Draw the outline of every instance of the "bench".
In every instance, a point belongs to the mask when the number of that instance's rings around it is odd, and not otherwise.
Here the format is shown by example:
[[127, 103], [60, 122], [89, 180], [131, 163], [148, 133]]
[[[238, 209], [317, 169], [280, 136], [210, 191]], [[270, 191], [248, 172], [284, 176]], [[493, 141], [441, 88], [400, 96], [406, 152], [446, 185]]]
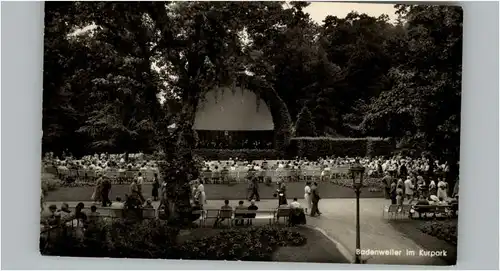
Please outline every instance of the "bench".
[[[271, 225], [276, 218], [276, 210], [248, 210], [242, 209], [230, 210], [210, 209], [200, 211], [194, 211], [193, 214], [196, 212], [203, 212], [199, 220], [200, 226], [205, 227], [208, 220], [213, 219], [215, 220], [220, 219], [226, 221], [229, 227], [233, 226], [235, 222], [240, 220], [245, 224], [249, 225], [253, 224], [253, 220], [268, 220], [270, 225]], [[248, 217], [254, 215], [254, 217]]]
[[390, 219], [394, 218], [398, 219], [405, 218], [410, 218], [411, 213], [412, 205], [406, 204], [400, 205], [394, 204], [390, 204], [392, 205], [385, 206], [383, 210], [383, 215], [381, 217], [386, 218], [385, 214], [387, 213], [387, 218]]
[[413, 214], [418, 213], [418, 218], [422, 218], [422, 215], [424, 215], [426, 219], [430, 214], [432, 218], [443, 217], [448, 218], [452, 216], [452, 206], [450, 205], [415, 205], [413, 206], [412, 207], [412, 217], [413, 219]]

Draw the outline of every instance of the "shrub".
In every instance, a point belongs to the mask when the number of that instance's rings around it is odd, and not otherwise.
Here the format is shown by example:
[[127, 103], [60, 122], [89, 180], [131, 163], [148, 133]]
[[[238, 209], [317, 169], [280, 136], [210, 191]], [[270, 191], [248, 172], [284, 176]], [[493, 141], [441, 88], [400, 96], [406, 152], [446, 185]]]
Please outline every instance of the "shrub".
[[179, 230], [175, 228], [168, 227], [166, 222], [161, 220], [143, 220], [139, 222], [124, 220], [118, 220], [111, 222], [105, 222], [89, 225], [82, 239], [76, 238], [70, 230], [60, 230], [58, 234], [48, 242], [45, 236], [41, 234], [40, 241], [40, 248], [42, 255], [76, 256], [83, 257], [116, 257], [139, 258], [166, 258], [171, 255], [172, 247], [174, 247]]
[[315, 137], [316, 135], [316, 129], [311, 112], [309, 110], [305, 105], [300, 112], [297, 118], [295, 129], [295, 136], [300, 137]]
[[41, 186], [42, 192], [45, 196], [48, 192], [53, 191], [62, 186], [62, 184], [60, 180], [54, 175], [49, 173], [42, 173], [41, 180]]
[[229, 158], [243, 160], [264, 160], [262, 159], [274, 160], [279, 158], [279, 152], [273, 149], [241, 149], [237, 150], [227, 149], [197, 149], [193, 150], [195, 154], [200, 156], [207, 160], [229, 160]]
[[43, 255], [76, 256], [83, 257], [108, 257], [184, 259], [231, 260], [270, 260], [274, 251], [280, 246], [300, 246], [306, 243], [305, 237], [289, 228], [277, 228], [267, 227], [245, 228], [224, 230], [214, 235], [178, 243], [179, 229], [167, 226], [163, 220], [145, 220], [136, 224], [125, 220], [118, 220], [112, 223], [99, 223], [93, 226], [89, 226], [82, 239], [78, 239], [72, 234], [59, 234], [49, 242], [45, 236], [40, 236], [40, 250]]
[[457, 220], [448, 220], [444, 221], [429, 221], [424, 223], [420, 226], [420, 230], [425, 233], [452, 244], [453, 245], [457, 245]]
[[306, 244], [306, 238], [299, 233], [295, 232], [291, 229], [266, 227], [260, 227], [258, 228], [246, 228], [225, 230], [214, 236], [202, 238], [197, 240], [187, 241], [180, 245], [177, 250], [178, 257], [185, 259], [231, 260], [260, 261], [271, 260], [273, 252], [280, 246], [300, 246]]

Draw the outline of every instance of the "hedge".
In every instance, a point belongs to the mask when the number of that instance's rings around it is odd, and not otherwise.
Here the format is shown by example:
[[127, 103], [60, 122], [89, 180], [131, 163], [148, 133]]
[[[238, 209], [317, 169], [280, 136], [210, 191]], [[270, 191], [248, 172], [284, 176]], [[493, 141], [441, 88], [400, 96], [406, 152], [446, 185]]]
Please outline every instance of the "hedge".
[[376, 138], [372, 139], [368, 139], [367, 144], [367, 151], [366, 156], [370, 157], [383, 156], [388, 155], [394, 152], [396, 148], [395, 149], [395, 144], [389, 140], [379, 139]]
[[197, 155], [201, 156], [206, 160], [229, 160], [229, 158], [243, 160], [260, 160], [264, 159], [273, 160], [277, 160], [281, 158], [278, 151], [274, 149], [235, 149], [237, 150], [229, 149], [195, 149], [193, 152]]
[[310, 159], [316, 159], [320, 157], [330, 156], [349, 157], [363, 157], [373, 155], [389, 155], [394, 149], [394, 145], [384, 139], [378, 138], [343, 138], [321, 137], [296, 137], [291, 139], [289, 150], [289, 156], [293, 156], [306, 157]]

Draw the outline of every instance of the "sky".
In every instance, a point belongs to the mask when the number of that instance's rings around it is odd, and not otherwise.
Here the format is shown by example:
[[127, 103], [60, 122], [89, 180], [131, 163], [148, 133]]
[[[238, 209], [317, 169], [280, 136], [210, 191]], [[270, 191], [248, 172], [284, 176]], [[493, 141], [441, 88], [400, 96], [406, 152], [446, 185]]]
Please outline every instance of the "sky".
[[312, 2], [308, 7], [304, 9], [311, 17], [316, 23], [321, 24], [325, 17], [329, 15], [336, 16], [342, 18], [346, 16], [349, 12], [354, 11], [360, 13], [365, 13], [370, 16], [377, 17], [383, 14], [387, 14], [393, 22], [396, 18], [394, 4], [362, 3], [331, 2]]

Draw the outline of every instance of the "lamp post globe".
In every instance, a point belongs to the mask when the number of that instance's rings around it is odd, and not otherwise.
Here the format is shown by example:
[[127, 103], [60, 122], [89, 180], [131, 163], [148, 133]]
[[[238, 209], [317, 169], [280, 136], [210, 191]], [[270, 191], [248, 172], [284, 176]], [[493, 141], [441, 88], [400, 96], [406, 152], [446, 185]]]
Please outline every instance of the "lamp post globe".
[[360, 254], [357, 252], [361, 251], [360, 249], [360, 219], [359, 202], [360, 190], [363, 185], [363, 177], [365, 169], [357, 160], [356, 163], [351, 166], [349, 170], [353, 180], [353, 187], [355, 191], [356, 195], [356, 244], [355, 263], [359, 264], [361, 261]]

